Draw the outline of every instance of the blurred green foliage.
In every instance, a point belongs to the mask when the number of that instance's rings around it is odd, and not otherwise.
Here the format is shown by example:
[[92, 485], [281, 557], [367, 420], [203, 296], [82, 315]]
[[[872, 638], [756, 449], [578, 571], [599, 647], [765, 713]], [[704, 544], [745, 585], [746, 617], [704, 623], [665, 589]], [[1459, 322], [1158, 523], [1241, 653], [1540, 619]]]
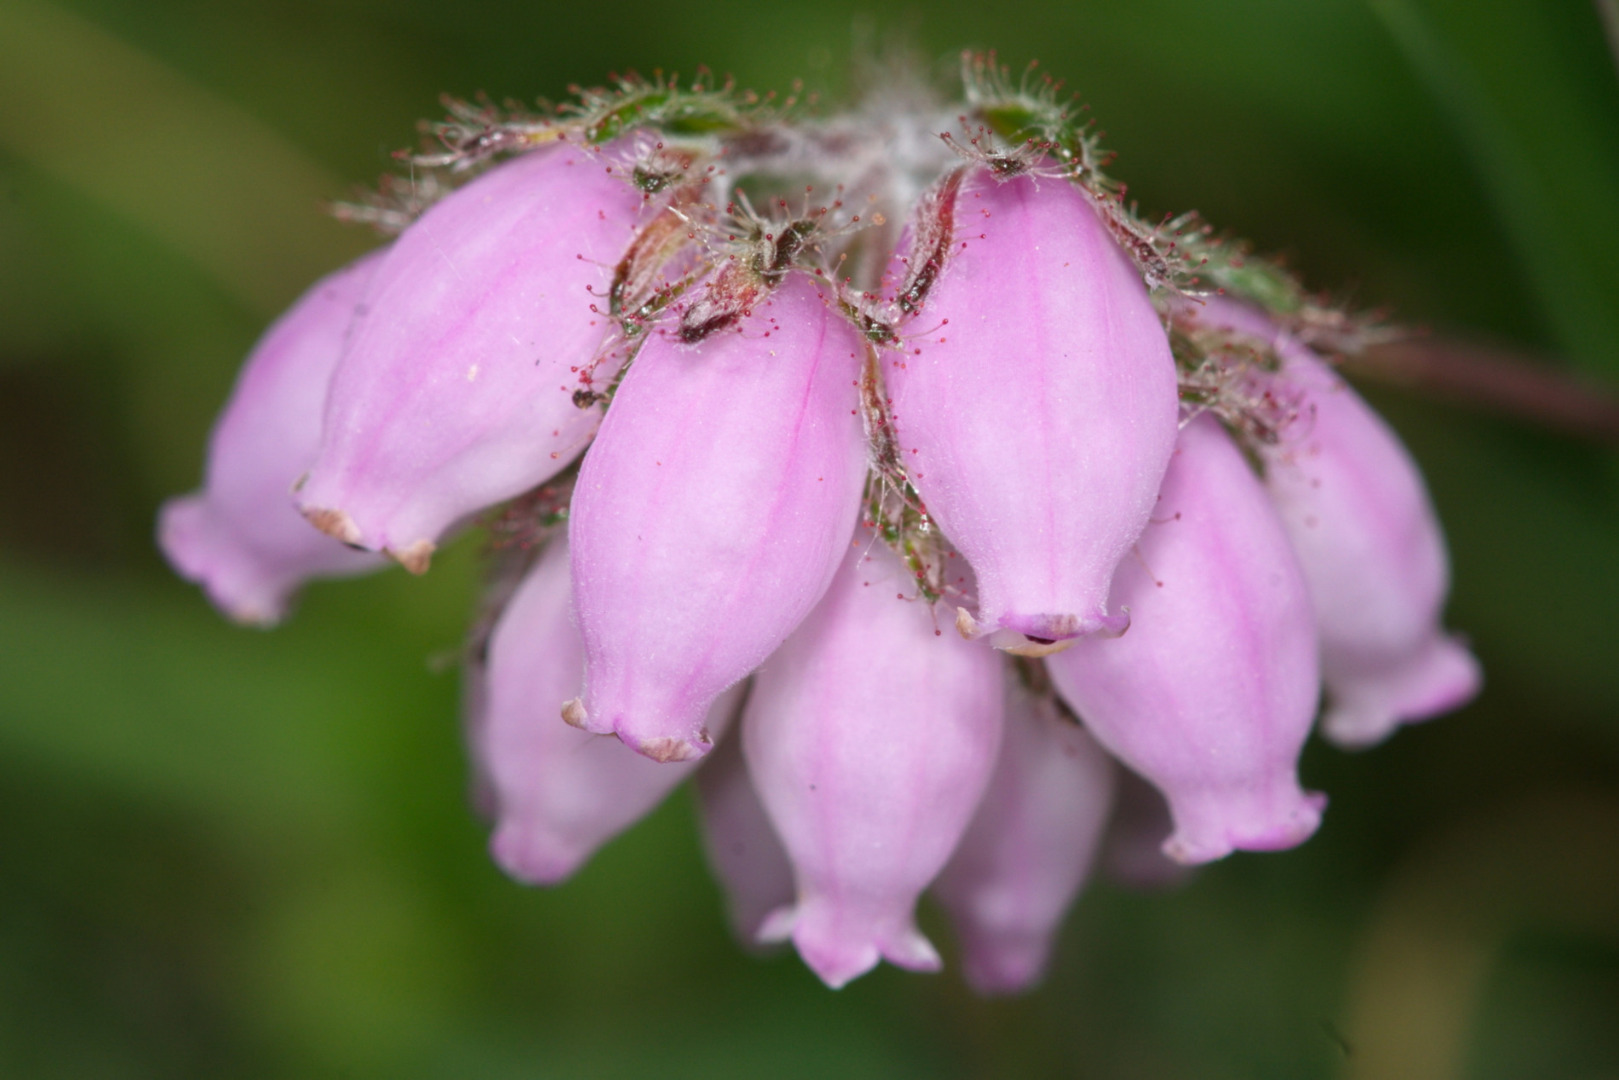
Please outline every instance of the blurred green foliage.
[[323, 217], [320, 204], [371, 182], [445, 91], [533, 99], [628, 68], [733, 72], [742, 85], [844, 92], [858, 42], [906, 34], [947, 78], [959, 47], [995, 47], [1014, 65], [1035, 56], [1089, 100], [1120, 157], [1115, 169], [1151, 213], [1192, 208], [1288, 257], [1309, 281], [1451, 335], [1490, 339], [1619, 381], [1619, 84], [1595, 8], [1582, 0], [1228, 0], [1006, 0], [993, 8], [952, 0], [899, 14], [874, 3], [653, 5], [346, 0], [0, 0], [0, 1075], [36, 1077], [1090, 1076], [1132, 1078], [1619, 1076], [1619, 475], [1612, 450], [1386, 391], [1374, 395], [1422, 459], [1450, 534], [1457, 576], [1451, 623], [1473, 636], [1490, 684], [1476, 705], [1361, 756], [1310, 747], [1305, 779], [1334, 797], [1320, 836], [1287, 855], [1233, 857], [1169, 894], [1139, 896], [1098, 884], [1076, 909], [1049, 984], [1020, 1001], [976, 1001], [955, 980], [881, 971], [833, 995], [789, 957], [749, 958], [728, 941], [681, 794], [557, 891], [524, 891], [493, 871], [465, 800], [454, 672], [439, 671], [471, 608], [477, 559], [464, 545], [419, 581], [400, 574], [312, 589], [293, 622], [270, 636], [229, 627], [162, 565], [149, 539], [158, 502], [196, 483], [207, 429], [252, 339], [307, 283], [375, 241]]

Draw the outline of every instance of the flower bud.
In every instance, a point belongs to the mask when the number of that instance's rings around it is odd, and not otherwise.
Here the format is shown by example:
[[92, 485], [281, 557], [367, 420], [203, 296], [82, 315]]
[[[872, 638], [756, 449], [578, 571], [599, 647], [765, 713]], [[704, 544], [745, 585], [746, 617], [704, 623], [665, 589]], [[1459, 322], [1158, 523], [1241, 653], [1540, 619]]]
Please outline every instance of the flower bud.
[[743, 747], [756, 788], [794, 865], [797, 902], [772, 914], [760, 934], [764, 940], [791, 937], [804, 961], [829, 985], [837, 988], [874, 967], [881, 958], [915, 970], [937, 970], [939, 957], [914, 924], [914, 904], [957, 846], [992, 772], [1004, 709], [1000, 658], [939, 628], [928, 605], [908, 597], [914, 584], [896, 557], [862, 530], [821, 604], [758, 674], [744, 717]]
[[570, 722], [601, 734], [615, 732], [628, 744], [661, 761], [701, 756], [711, 745], [702, 721], [716, 695], [743, 678], [780, 645], [820, 599], [841, 559], [857, 518], [866, 465], [856, 386], [864, 343], [803, 274], [795, 273], [734, 330], [719, 332], [690, 347], [659, 333], [648, 341], [619, 389], [600, 432], [581, 468], [570, 517], [575, 605], [587, 655], [586, 693], [564, 707]]
[[1084, 641], [1046, 661], [1056, 686], [1100, 743], [1160, 789], [1169, 803], [1176, 829], [1163, 846], [1166, 854], [1184, 864], [1206, 863], [1236, 850], [1279, 850], [1303, 842], [1316, 829], [1325, 797], [1300, 791], [1295, 766], [1315, 714], [1319, 691], [1318, 652], [1307, 585], [1266, 491], [1215, 419], [1203, 415], [1183, 429], [1153, 519], [1138, 545], [1139, 557], [1123, 562], [1113, 583], [1112, 602], [1131, 611], [1131, 630], [1121, 638]]
[[360, 573], [380, 565], [376, 557], [357, 553], [310, 528], [294, 507], [292, 487], [314, 459], [320, 438], [322, 409], [331, 375], [352, 326], [363, 290], [383, 256], [376, 252], [319, 281], [265, 333], [250, 355], [211, 436], [203, 491], [167, 501], [161, 512], [158, 543], [183, 577], [202, 584], [216, 607], [238, 622], [268, 626], [283, 619], [291, 596], [309, 578]]
[[918, 214], [908, 252], [889, 271], [901, 309], [922, 311], [911, 323], [938, 324], [936, 330], [916, 333], [883, 363], [903, 463], [931, 515], [972, 566], [979, 584], [979, 613], [962, 621], [963, 631], [1013, 648], [1123, 630], [1129, 619], [1107, 605], [1109, 581], [1150, 515], [1176, 437], [1177, 375], [1164, 330], [1142, 280], [1077, 187], [1028, 176], [996, 184], [983, 172], [938, 189]]
[[724, 887], [732, 930], [740, 941], [753, 946], [768, 914], [793, 900], [794, 889], [791, 865], [748, 775], [739, 736], [722, 739], [695, 777], [704, 847], [710, 866]]
[[590, 154], [565, 145], [521, 155], [446, 197], [400, 236], [367, 290], [368, 317], [354, 336], [333, 378], [319, 455], [300, 492], [299, 506], [316, 526], [350, 544], [387, 552], [414, 572], [424, 572], [435, 544], [452, 524], [482, 508], [530, 489], [565, 467], [582, 449], [600, 418], [597, 410], [576, 408], [572, 397], [608, 326], [607, 316], [593, 310], [592, 295], [606, 296], [615, 265], [632, 240], [641, 197]]
[[994, 775], [965, 836], [932, 890], [952, 920], [962, 947], [967, 981], [982, 994], [1022, 993], [1040, 980], [1064, 916], [1082, 888], [1109, 817], [1113, 798], [1115, 766], [1093, 739], [1073, 719], [1060, 715], [1053, 699], [1036, 697], [1015, 680], [1009, 680], [1006, 726]]
[[1279, 381], [1303, 397], [1301, 414], [1281, 434], [1280, 444], [1265, 449], [1266, 481], [1303, 568], [1317, 615], [1328, 704], [1321, 721], [1324, 734], [1341, 745], [1358, 748], [1382, 741], [1402, 723], [1423, 720], [1458, 707], [1475, 695], [1482, 680], [1478, 664], [1466, 647], [1442, 631], [1440, 617], [1449, 586], [1448, 562], [1442, 532], [1418, 469], [1394, 432], [1322, 359], [1257, 313], [1229, 302], [1212, 302], [1199, 321], [1263, 338], [1274, 346], [1285, 363]]
[[[578, 691], [583, 672], [583, 649], [569, 613], [569, 560], [567, 544], [560, 536], [552, 542], [512, 596], [489, 639], [484, 669], [468, 676], [483, 683], [481, 694], [469, 694], [469, 703], [482, 707], [481, 714], [468, 719], [478, 771], [486, 778], [497, 824], [489, 845], [494, 859], [510, 876], [529, 884], [553, 885], [572, 875], [597, 849], [656, 807], [691, 771], [691, 766], [659, 764], [633, 752], [617, 740], [583, 732], [565, 724], [557, 714], [555, 702]], [[738, 700], [730, 696], [717, 705], [711, 722], [718, 732], [728, 723]]]

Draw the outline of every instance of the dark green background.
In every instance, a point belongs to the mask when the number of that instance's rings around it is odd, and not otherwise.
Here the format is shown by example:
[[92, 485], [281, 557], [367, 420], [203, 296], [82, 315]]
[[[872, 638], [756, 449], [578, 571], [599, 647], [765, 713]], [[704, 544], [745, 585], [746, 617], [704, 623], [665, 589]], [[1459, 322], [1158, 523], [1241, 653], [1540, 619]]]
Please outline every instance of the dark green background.
[[1035, 56], [1089, 100], [1120, 157], [1115, 169], [1151, 213], [1192, 208], [1288, 257], [1309, 281], [1449, 335], [1494, 342], [1619, 383], [1619, 83], [1595, 7], [1583, 0], [1015, 0], [930, 6], [595, 3], [127, 0], [0, 0], [0, 1075], [26, 1077], [742, 1077], [1525, 1078], [1619, 1077], [1619, 475], [1613, 451], [1439, 403], [1372, 389], [1424, 465], [1449, 532], [1457, 576], [1451, 623], [1472, 637], [1489, 681], [1476, 705], [1358, 756], [1311, 744], [1303, 772], [1334, 801], [1319, 836], [1291, 854], [1233, 857], [1166, 895], [1095, 886], [1073, 913], [1047, 986], [1020, 1001], [979, 1002], [956, 979], [882, 971], [831, 994], [790, 956], [750, 959], [728, 941], [683, 793], [557, 891], [529, 892], [495, 872], [465, 802], [453, 656], [477, 575], [474, 551], [462, 544], [419, 581], [400, 574], [312, 588], [293, 622], [271, 635], [231, 628], [165, 569], [150, 540], [158, 501], [195, 485], [208, 426], [254, 336], [310, 281], [375, 241], [323, 217], [321, 203], [374, 180], [444, 91], [530, 98], [627, 68], [731, 71], [744, 86], [785, 88], [795, 75], [836, 96], [857, 40], [906, 33], [947, 75], [961, 46], [995, 47], [1016, 66]]

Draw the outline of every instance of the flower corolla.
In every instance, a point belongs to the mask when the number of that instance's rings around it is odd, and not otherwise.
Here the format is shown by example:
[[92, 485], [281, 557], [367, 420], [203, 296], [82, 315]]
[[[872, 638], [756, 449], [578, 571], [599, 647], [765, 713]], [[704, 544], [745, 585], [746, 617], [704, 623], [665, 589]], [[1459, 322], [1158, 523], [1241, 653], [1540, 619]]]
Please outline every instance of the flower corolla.
[[267, 332], [249, 357], [211, 436], [204, 487], [199, 493], [171, 500], [164, 505], [159, 524], [159, 543], [181, 575], [202, 585], [212, 601], [237, 622], [269, 626], [281, 621], [293, 593], [311, 578], [361, 573], [380, 564], [380, 556], [357, 552], [311, 529], [300, 518], [289, 497], [294, 484], [314, 460], [321, 438], [321, 416], [330, 379], [349, 336], [361, 318], [361, 296], [383, 255], [379, 251], [316, 282]]
[[1447, 582], [1442, 540], [1418, 474], [1393, 435], [1310, 348], [1354, 349], [1359, 325], [1189, 216], [1148, 226], [1127, 205], [1091, 133], [1049, 87], [1014, 86], [991, 61], [968, 60], [966, 109], [942, 103], [811, 119], [711, 84], [627, 80], [548, 114], [456, 105], [437, 152], [412, 159], [441, 196], [344, 208], [400, 233], [390, 246], [315, 287], [257, 347], [214, 436], [205, 491], [164, 508], [160, 543], [233, 619], [272, 622], [303, 580], [396, 562], [419, 574], [448, 536], [481, 530], [490, 549], [490, 590], [465, 660], [467, 739], [496, 862], [519, 882], [554, 885], [694, 774], [708, 855], [729, 896], [734, 930], [752, 944], [788, 941], [829, 985], [840, 986], [881, 961], [933, 971], [941, 956], [914, 921], [918, 901], [931, 893], [954, 924], [969, 980], [984, 993], [1018, 992], [1039, 981], [1061, 923], [1106, 839], [1117, 793], [1153, 785], [1152, 813], [1122, 813], [1132, 878], [1168, 880], [1171, 866], [1299, 844], [1316, 829], [1326, 800], [1301, 788], [1296, 763], [1326, 691], [1326, 733], [1352, 746], [1463, 703], [1478, 687], [1477, 663], [1439, 624]]

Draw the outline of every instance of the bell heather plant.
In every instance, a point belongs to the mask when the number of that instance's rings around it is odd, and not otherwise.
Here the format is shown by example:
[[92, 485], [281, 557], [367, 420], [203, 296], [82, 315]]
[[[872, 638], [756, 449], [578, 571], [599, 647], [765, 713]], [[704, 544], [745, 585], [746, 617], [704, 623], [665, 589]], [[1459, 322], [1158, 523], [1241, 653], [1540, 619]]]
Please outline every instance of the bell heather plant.
[[[1059, 925], [1104, 845], [1151, 844], [1182, 865], [1300, 844], [1317, 829], [1326, 798], [1300, 788], [1296, 759], [1314, 723], [1340, 745], [1362, 746], [1463, 703], [1478, 689], [1477, 663], [1439, 624], [1448, 584], [1443, 540], [1417, 470], [1391, 431], [1333, 371], [1331, 360], [1391, 334], [1308, 293], [1288, 274], [1189, 214], [1149, 223], [1128, 202], [1091, 127], [1053, 83], [967, 55], [961, 104], [896, 87], [836, 116], [699, 80], [629, 78], [534, 112], [455, 102], [410, 173], [339, 213], [396, 235], [389, 245], [314, 286], [256, 347], [214, 432], [204, 490], [164, 507], [159, 539], [172, 562], [234, 620], [272, 625], [303, 581], [396, 563], [419, 575], [447, 537], [481, 528], [489, 546], [489, 587], [464, 663], [467, 732], [493, 859], [519, 882], [558, 884], [695, 771], [707, 850], [746, 940], [791, 942], [828, 985], [841, 986], [881, 960], [929, 971], [941, 962], [913, 915], [930, 888], [958, 932], [968, 979], [983, 992], [1018, 992], [1038, 982]], [[1141, 786], [1130, 770], [1161, 794], [1160, 810], [1123, 815], [1106, 841], [1116, 792]]]

